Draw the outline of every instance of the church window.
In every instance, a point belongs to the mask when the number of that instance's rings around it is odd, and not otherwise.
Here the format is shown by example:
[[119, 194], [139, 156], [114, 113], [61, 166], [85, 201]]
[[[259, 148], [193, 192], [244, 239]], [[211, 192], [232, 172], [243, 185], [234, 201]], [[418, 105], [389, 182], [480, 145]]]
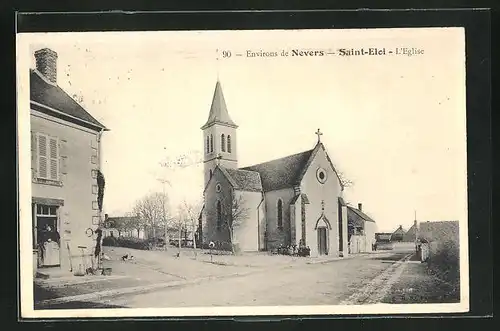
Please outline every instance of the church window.
[[231, 153], [231, 137], [229, 134], [227, 137], [227, 152], [230, 153]]
[[216, 192], [219, 192], [217, 193], [221, 192], [221, 187], [220, 183], [217, 183], [216, 186]]
[[210, 151], [210, 147], [209, 136], [207, 136], [206, 139], [206, 153], [209, 153]]
[[219, 201], [217, 201], [216, 210], [217, 208], [217, 229], [220, 229], [222, 224], [222, 219], [221, 202]]
[[316, 176], [318, 181], [323, 184], [325, 183], [327, 179], [327, 175], [326, 170], [325, 170], [322, 168], [318, 168], [316, 172]]
[[213, 152], [213, 135], [210, 135], [210, 152]]
[[221, 136], [221, 151], [224, 152], [225, 152], [225, 144], [226, 146], [225, 140], [225, 136], [223, 133]]
[[209, 171], [209, 178], [212, 178], [213, 173], [211, 169]]
[[283, 226], [283, 203], [281, 199], [279, 199], [277, 205], [277, 225], [280, 230]]

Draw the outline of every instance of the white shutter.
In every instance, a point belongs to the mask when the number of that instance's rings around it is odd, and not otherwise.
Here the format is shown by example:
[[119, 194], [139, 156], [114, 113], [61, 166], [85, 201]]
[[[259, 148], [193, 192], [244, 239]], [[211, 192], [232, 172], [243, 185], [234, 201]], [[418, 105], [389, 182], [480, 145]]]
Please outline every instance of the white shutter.
[[58, 180], [59, 178], [59, 144], [58, 139], [54, 137], [50, 137], [49, 139], [50, 143], [49, 142], [50, 162], [50, 179], [53, 180]]
[[38, 177], [43, 178], [48, 178], [48, 170], [47, 143], [47, 136], [42, 134], [38, 134], [38, 163], [37, 161], [38, 167]]

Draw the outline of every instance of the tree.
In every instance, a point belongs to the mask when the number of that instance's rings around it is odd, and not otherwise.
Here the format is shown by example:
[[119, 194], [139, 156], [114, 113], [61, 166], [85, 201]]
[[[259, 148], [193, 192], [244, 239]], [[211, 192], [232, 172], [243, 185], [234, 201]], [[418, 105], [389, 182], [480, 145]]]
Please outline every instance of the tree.
[[339, 179], [343, 187], [347, 188], [348, 187], [352, 187], [354, 184], [354, 182], [347, 178], [343, 172], [336, 171], [339, 177]]
[[167, 199], [166, 194], [162, 193], [155, 192], [146, 195], [141, 199], [137, 201], [133, 209], [133, 213], [138, 216], [138, 220], [144, 229], [151, 229], [153, 238], [156, 238], [156, 232], [158, 228], [165, 226], [165, 220], [168, 220], [168, 212], [164, 207], [164, 203]]
[[231, 200], [229, 204], [222, 204], [222, 206], [226, 206], [231, 205], [230, 210], [224, 212], [222, 217], [223, 225], [228, 231], [230, 241], [231, 245], [231, 251], [234, 255], [235, 253], [234, 231], [244, 223], [249, 217], [249, 213], [250, 209], [246, 206], [245, 201], [242, 195], [236, 194], [233, 190], [229, 198]]
[[200, 209], [202, 204], [200, 199], [193, 202], [188, 202], [184, 199], [182, 203], [179, 206], [179, 217], [181, 224], [179, 228], [185, 227], [186, 235], [188, 230], [192, 234], [193, 242], [194, 255], [197, 256], [196, 249], [197, 249], [196, 244], [197, 219], [197, 214]]

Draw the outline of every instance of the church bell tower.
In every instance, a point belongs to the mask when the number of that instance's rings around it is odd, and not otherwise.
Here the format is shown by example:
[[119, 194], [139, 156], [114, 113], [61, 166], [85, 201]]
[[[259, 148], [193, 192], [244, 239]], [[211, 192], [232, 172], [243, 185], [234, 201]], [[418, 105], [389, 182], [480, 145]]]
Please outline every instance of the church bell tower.
[[217, 81], [207, 122], [200, 128], [203, 132], [204, 168], [204, 185], [206, 186], [211, 177], [215, 168], [219, 163], [222, 167], [235, 169], [238, 167], [237, 154], [237, 145], [236, 132], [238, 127], [231, 119], [228, 112], [222, 90], [221, 83]]

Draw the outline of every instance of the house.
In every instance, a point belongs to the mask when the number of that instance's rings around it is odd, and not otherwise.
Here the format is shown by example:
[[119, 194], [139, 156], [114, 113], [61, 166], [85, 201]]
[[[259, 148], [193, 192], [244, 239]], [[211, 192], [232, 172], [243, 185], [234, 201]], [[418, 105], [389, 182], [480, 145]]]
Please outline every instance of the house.
[[238, 162], [237, 137], [238, 126], [234, 123], [229, 115], [222, 90], [221, 83], [217, 81], [207, 122], [201, 128], [203, 135], [204, 163], [204, 204], [201, 215], [201, 228], [203, 244], [212, 241], [237, 244], [242, 251], [274, 250], [281, 246], [309, 246], [311, 256], [325, 255], [344, 256], [348, 254], [347, 206], [342, 201], [344, 187], [323, 143], [319, 140], [322, 134], [318, 128], [317, 141], [313, 148], [266, 162], [240, 168]]
[[393, 233], [375, 233], [375, 238], [377, 243], [389, 243], [391, 242], [392, 234]]
[[392, 234], [391, 239], [392, 242], [402, 242], [404, 238], [404, 236], [406, 232], [403, 228], [401, 224]]
[[416, 242], [418, 234], [418, 229], [417, 220], [414, 220], [414, 224], [404, 233], [403, 237], [403, 241], [406, 242]]
[[356, 253], [369, 252], [373, 251], [375, 242], [376, 241], [375, 234], [377, 230], [377, 226], [374, 220], [362, 211], [362, 204], [358, 202], [358, 207], [357, 209], [350, 206], [347, 207], [348, 227], [349, 253]]
[[137, 216], [108, 217], [108, 214], [105, 214], [105, 218], [103, 232], [103, 237], [130, 237], [142, 239], [146, 239], [146, 235], [144, 230], [140, 224]]
[[[30, 70], [30, 101], [32, 196], [32, 227], [33, 247], [37, 262], [36, 267], [57, 267], [69, 271], [71, 265], [85, 264], [90, 265], [96, 242], [95, 230], [99, 227], [100, 217], [98, 198], [99, 188], [97, 179], [100, 174], [101, 152], [101, 140], [103, 132], [109, 130], [98, 121], [85, 109], [57, 85], [57, 53], [51, 49], [45, 48], [35, 52], [36, 67]], [[86, 263], [82, 259], [82, 253], [86, 258]]]

